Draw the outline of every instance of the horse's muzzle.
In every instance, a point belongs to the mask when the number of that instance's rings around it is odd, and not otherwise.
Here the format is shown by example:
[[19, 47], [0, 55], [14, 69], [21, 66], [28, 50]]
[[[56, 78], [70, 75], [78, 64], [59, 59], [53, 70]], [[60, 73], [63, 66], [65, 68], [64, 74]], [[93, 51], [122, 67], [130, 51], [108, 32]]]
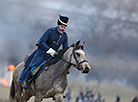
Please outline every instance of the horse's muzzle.
[[84, 73], [88, 73], [89, 72], [89, 68], [87, 66], [83, 72]]

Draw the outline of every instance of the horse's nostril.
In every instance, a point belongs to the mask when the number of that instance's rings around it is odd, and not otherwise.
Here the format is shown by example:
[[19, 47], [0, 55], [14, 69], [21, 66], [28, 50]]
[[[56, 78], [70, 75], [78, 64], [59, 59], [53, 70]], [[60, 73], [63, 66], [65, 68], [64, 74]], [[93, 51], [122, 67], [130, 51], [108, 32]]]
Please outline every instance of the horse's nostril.
[[89, 68], [87, 66], [85, 69], [85, 73], [88, 73], [89, 72]]

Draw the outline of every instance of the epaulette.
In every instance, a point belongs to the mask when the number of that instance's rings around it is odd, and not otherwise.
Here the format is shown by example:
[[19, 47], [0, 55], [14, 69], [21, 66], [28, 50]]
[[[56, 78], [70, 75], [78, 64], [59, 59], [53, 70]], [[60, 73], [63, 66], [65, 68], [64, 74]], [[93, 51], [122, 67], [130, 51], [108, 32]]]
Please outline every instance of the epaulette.
[[55, 31], [56, 29], [56, 27], [54, 27], [50, 29], [52, 30], [50, 31]]

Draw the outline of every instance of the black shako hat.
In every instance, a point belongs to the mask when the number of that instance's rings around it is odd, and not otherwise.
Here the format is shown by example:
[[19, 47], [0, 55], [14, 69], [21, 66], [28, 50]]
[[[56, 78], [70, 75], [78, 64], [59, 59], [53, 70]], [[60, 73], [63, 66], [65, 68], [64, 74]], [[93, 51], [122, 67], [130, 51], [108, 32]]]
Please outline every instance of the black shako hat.
[[69, 18], [66, 16], [59, 15], [59, 17], [57, 23], [59, 25], [63, 25], [67, 26]]

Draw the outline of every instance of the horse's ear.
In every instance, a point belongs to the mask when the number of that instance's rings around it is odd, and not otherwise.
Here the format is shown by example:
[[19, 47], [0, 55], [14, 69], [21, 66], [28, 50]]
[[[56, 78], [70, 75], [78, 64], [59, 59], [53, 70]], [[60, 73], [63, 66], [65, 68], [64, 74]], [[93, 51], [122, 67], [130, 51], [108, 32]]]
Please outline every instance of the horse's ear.
[[81, 47], [83, 51], [84, 49], [84, 47], [85, 41], [84, 41], [81, 46], [83, 47]]
[[76, 45], [76, 49], [79, 45], [80, 43], [80, 41], [81, 40], [77, 41]]
[[82, 44], [83, 47], [85, 43], [85, 40]]

